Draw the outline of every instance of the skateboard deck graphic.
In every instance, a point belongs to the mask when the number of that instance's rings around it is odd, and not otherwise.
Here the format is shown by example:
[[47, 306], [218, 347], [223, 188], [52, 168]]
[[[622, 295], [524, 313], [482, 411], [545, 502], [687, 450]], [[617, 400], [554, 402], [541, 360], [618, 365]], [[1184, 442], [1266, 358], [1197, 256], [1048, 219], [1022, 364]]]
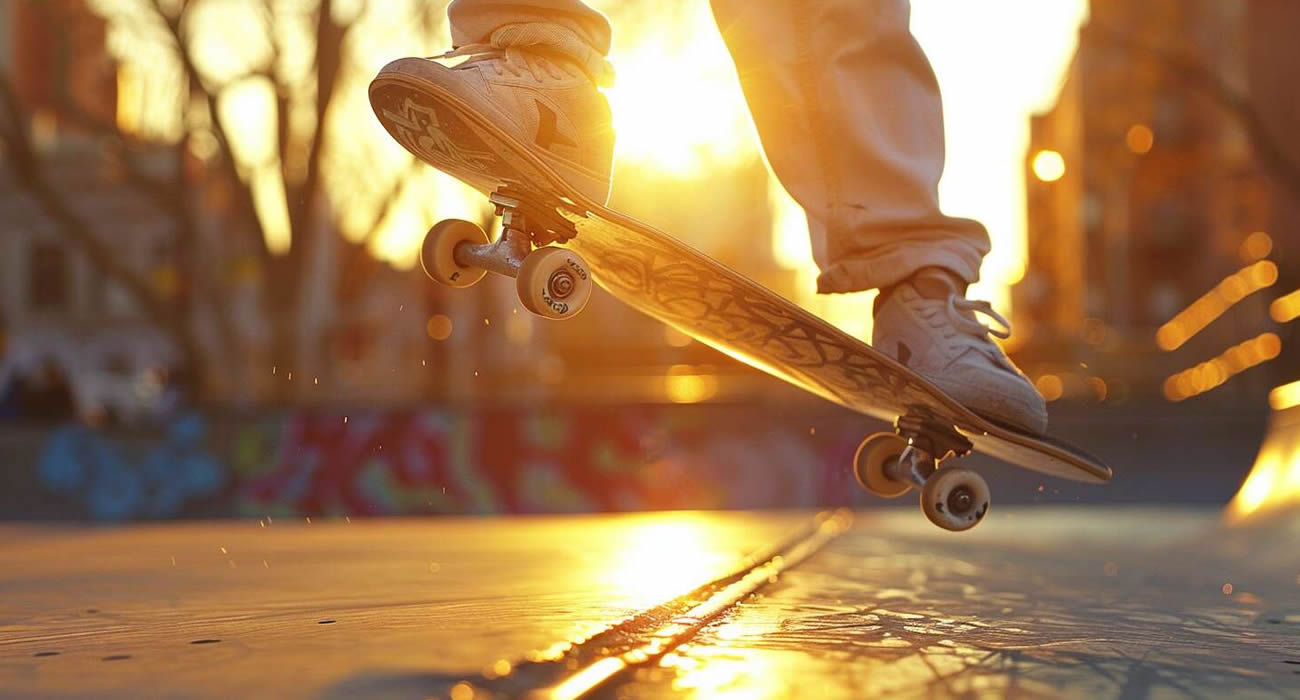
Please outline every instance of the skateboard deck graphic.
[[1074, 481], [1101, 483], [1110, 480], [1111, 470], [1099, 460], [1066, 443], [1000, 426], [970, 411], [923, 378], [858, 339], [667, 234], [590, 200], [555, 173], [542, 149], [525, 146], [427, 77], [441, 68], [421, 59], [403, 59], [387, 66], [369, 87], [373, 109], [392, 137], [424, 161], [489, 194], [504, 188], [523, 193], [535, 211], [544, 210], [572, 229], [556, 238], [587, 261], [598, 285], [623, 302], [727, 354], [826, 399], [863, 414], [891, 422], [903, 415], [923, 415], [955, 428], [977, 450], [1018, 466]]

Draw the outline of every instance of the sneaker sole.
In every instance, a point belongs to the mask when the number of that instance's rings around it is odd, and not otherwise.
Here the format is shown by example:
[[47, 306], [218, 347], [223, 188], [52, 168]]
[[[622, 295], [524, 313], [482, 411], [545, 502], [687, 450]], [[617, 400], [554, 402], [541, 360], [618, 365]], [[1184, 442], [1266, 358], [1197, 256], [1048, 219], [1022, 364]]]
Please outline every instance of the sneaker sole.
[[586, 191], [607, 191], [608, 184], [590, 171], [542, 150], [528, 146], [481, 111], [440, 83], [434, 76], [445, 68], [426, 59], [406, 58], [391, 63], [381, 70], [369, 86], [369, 96], [373, 111], [391, 136], [420, 159], [486, 193], [508, 185], [529, 189], [545, 189], [574, 201], [595, 200]]

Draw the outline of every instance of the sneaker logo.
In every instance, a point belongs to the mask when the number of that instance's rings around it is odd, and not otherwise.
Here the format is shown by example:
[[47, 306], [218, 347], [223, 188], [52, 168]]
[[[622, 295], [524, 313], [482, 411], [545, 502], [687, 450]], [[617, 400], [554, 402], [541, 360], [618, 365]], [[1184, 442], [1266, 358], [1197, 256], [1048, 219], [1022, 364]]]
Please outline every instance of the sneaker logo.
[[909, 365], [909, 361], [912, 354], [910, 348], [900, 341], [898, 344], [898, 349], [896, 355], [898, 360], [902, 365], [907, 366]]
[[383, 114], [395, 132], [395, 137], [422, 158], [433, 163], [476, 171], [487, 171], [496, 160], [490, 152], [463, 148], [447, 133], [439, 121], [436, 111], [407, 98], [402, 104], [400, 113], [383, 108]]
[[535, 101], [538, 111], [539, 122], [538, 131], [535, 143], [545, 149], [550, 150], [553, 145], [557, 144], [576, 148], [576, 142], [557, 132], [557, 116], [555, 112], [539, 101]]

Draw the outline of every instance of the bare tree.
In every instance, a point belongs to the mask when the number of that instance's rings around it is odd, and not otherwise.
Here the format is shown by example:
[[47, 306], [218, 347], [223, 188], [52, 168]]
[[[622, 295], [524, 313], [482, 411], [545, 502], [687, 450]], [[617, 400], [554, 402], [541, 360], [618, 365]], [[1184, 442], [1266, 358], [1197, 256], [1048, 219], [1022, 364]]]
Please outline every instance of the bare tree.
[[[441, 7], [423, 3], [404, 3], [331, 0], [246, 0], [233, 21], [239, 45], [257, 48], [237, 57], [213, 43], [211, 19], [237, 4], [194, 0], [79, 0], [69, 3], [22, 0], [57, 24], [62, 7], [91, 8], [108, 22], [111, 56], [122, 64], [141, 60], [132, 50], [159, 57], [173, 68], [171, 99], [150, 100], [151, 117], [175, 125], [170, 133], [135, 133], [65, 97], [58, 112], [96, 142], [98, 156], [113, 164], [127, 185], [152, 203], [174, 236], [177, 266], [185, 283], [183, 294], [170, 294], [151, 284], [139, 267], [122, 258], [76, 205], [77, 193], [59, 189], [31, 131], [31, 115], [10, 77], [0, 72], [0, 143], [16, 182], [50, 220], [68, 243], [82, 251], [101, 273], [121, 286], [151, 322], [170, 336], [199, 381], [198, 390], [212, 390], [213, 365], [249, 357], [249, 339], [230, 318], [229, 290], [217, 280], [201, 239], [204, 219], [212, 214], [201, 201], [212, 192], [224, 193], [223, 237], [230, 239], [224, 250], [247, 251], [261, 283], [258, 299], [266, 341], [262, 350], [272, 366], [292, 372], [314, 340], [300, 333], [302, 315], [317, 293], [311, 279], [327, 239], [350, 227], [353, 237], [340, 243], [345, 271], [365, 260], [367, 246], [422, 173], [408, 156], [395, 168], [377, 169], [368, 149], [392, 147], [371, 143], [365, 133], [340, 139], [336, 121], [345, 112], [356, 115], [358, 94], [364, 101], [364, 81], [374, 69], [364, 50], [382, 24], [382, 12], [417, 43], [429, 44], [440, 27]], [[221, 106], [252, 85], [271, 98], [250, 103], [257, 114], [240, 113], [242, 121], [262, 124], [273, 147], [255, 163], [241, 157], [241, 141], [250, 138]], [[212, 311], [213, 329], [199, 328], [194, 310], [201, 307]], [[164, 152], [171, 167], [162, 175], [146, 163]], [[267, 204], [264, 192], [283, 192], [280, 211]], [[283, 383], [280, 398], [292, 398], [294, 384]], [[357, 285], [341, 285], [330, 294], [345, 293]], [[334, 298], [327, 303], [347, 304], [348, 298]]]

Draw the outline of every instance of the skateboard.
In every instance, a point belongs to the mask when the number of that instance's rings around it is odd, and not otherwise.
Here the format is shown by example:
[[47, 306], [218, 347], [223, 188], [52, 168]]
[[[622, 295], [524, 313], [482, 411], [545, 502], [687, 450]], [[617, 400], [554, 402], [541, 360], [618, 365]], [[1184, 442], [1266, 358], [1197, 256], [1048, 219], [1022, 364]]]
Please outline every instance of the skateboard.
[[415, 156], [484, 192], [503, 220], [502, 235], [494, 242], [477, 224], [459, 220], [440, 221], [426, 234], [421, 253], [422, 267], [433, 280], [455, 287], [471, 286], [489, 272], [515, 277], [521, 305], [541, 317], [564, 320], [580, 312], [596, 284], [624, 303], [732, 357], [851, 410], [893, 424], [895, 430], [867, 436], [855, 454], [853, 468], [859, 485], [877, 496], [894, 499], [918, 488], [922, 512], [936, 526], [957, 532], [979, 524], [991, 505], [988, 483], [977, 473], [955, 463], [974, 450], [1023, 468], [1066, 479], [1097, 484], [1111, 480], [1111, 468], [1076, 447], [1050, 437], [1023, 433], [979, 416], [903, 365], [772, 291], [663, 232], [593, 201], [562, 179], [535, 148], [526, 146], [426, 77], [422, 59], [402, 59], [383, 69], [368, 88], [373, 110], [390, 135]]

